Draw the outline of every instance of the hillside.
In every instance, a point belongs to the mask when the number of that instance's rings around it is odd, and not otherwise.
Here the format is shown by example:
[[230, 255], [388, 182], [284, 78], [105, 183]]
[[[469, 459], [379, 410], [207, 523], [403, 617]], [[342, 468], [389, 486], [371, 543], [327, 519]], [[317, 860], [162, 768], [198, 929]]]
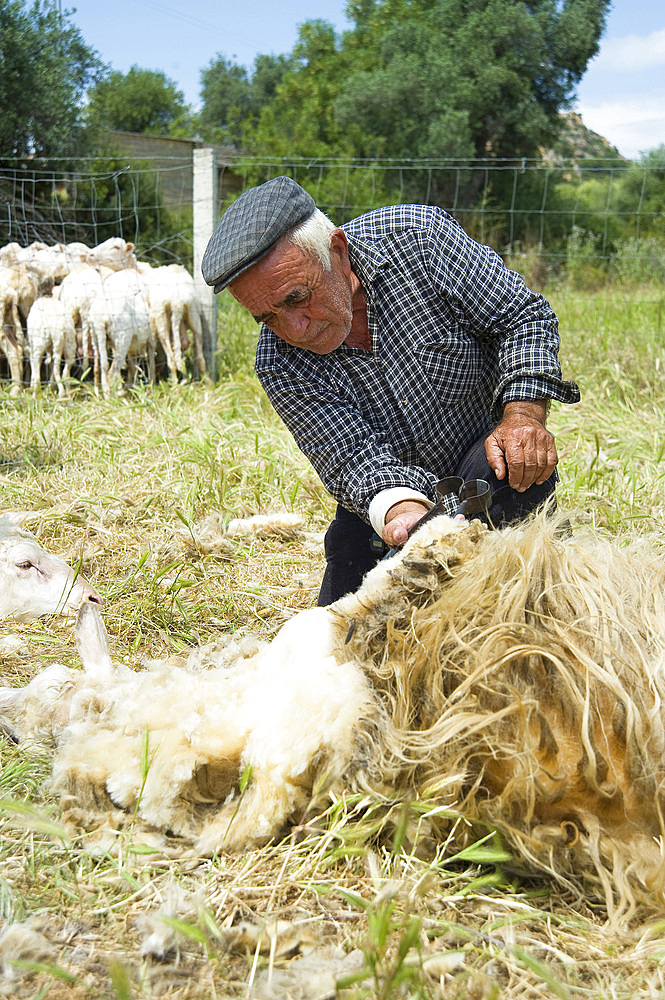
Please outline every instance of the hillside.
[[604, 137], [585, 126], [580, 115], [575, 112], [568, 112], [561, 115], [561, 128], [559, 137], [555, 142], [552, 148], [541, 150], [543, 158], [554, 163], [569, 160], [579, 161], [586, 160], [624, 160], [618, 150]]

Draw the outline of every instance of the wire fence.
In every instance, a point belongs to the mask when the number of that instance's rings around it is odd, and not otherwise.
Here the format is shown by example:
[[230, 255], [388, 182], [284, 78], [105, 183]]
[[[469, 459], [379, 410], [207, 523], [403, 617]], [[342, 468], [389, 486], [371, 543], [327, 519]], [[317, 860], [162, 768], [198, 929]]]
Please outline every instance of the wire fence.
[[540, 246], [551, 259], [566, 257], [565, 241], [574, 233], [589, 233], [594, 240], [593, 257], [606, 261], [614, 251], [617, 240], [640, 239], [655, 232], [665, 236], [663, 209], [665, 202], [665, 156], [662, 163], [637, 163], [621, 159], [593, 160], [510, 159], [464, 160], [359, 161], [251, 158], [234, 165], [234, 172], [241, 177], [243, 187], [287, 172], [312, 193], [318, 205], [337, 221], [344, 221], [380, 205], [412, 202], [439, 205], [455, 217], [473, 236], [511, 254], [526, 246]]
[[0, 161], [0, 244], [15, 242], [25, 246], [36, 241], [48, 244], [80, 242], [93, 246], [112, 236], [121, 236], [137, 245], [145, 259], [163, 263], [192, 260], [191, 164], [169, 162], [169, 157], [158, 161], [123, 161], [121, 165], [101, 163], [95, 160], [63, 161], [60, 167], [53, 160], [46, 166], [15, 164], [10, 161]]
[[[609, 262], [620, 244], [642, 242], [655, 263], [665, 241], [665, 164], [646, 159], [639, 163], [619, 159], [569, 160], [412, 160], [408, 161], [237, 157], [219, 166], [219, 204], [223, 208], [245, 188], [282, 173], [291, 175], [312, 193], [318, 205], [338, 224], [381, 205], [407, 203], [436, 204], [452, 213], [472, 236], [511, 256], [537, 248], [547, 264], [555, 266], [570, 257], [571, 245], [595, 262]], [[47, 164], [0, 161], [0, 243], [63, 242], [81, 241], [93, 245], [114, 234], [134, 242], [143, 258], [160, 262], [179, 261], [192, 264], [192, 196], [191, 163], [180, 157], [160, 156], [141, 160], [118, 156], [112, 159], [51, 161]]]

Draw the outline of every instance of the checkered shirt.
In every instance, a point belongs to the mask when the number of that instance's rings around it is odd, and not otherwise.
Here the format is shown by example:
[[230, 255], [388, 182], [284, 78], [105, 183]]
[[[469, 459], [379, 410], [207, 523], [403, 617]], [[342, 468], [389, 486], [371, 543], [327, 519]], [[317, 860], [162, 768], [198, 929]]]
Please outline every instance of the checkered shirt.
[[270, 401], [336, 501], [368, 520], [369, 503], [380, 490], [402, 486], [435, 498], [434, 482], [453, 473], [468, 448], [496, 425], [507, 401], [547, 398], [569, 403], [580, 400], [576, 384], [562, 381], [557, 355], [559, 343], [557, 318], [544, 298], [527, 288], [520, 275], [506, 268], [497, 253], [469, 238], [455, 220], [437, 208], [414, 205], [375, 210], [343, 226], [348, 239], [351, 267], [365, 290], [372, 352], [343, 345], [325, 356], [287, 345], [263, 325], [256, 354], [256, 373]]

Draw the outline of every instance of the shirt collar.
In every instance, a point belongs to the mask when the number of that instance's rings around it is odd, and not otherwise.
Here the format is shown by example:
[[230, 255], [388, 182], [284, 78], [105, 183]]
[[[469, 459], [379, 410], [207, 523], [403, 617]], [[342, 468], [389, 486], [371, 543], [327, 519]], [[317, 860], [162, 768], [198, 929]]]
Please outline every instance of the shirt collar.
[[379, 270], [390, 263], [390, 259], [380, 248], [376, 241], [366, 241], [346, 232], [349, 248], [349, 258], [352, 269], [365, 289], [367, 291], [375, 279]]

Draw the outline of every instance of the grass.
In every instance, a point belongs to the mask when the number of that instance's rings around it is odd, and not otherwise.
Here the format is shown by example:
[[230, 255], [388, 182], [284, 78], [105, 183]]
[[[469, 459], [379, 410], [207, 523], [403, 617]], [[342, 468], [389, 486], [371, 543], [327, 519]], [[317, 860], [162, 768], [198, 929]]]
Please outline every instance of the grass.
[[[590, 899], [523, 875], [493, 832], [459, 855], [446, 842], [426, 852], [427, 802], [381, 804], [355, 796], [330, 800], [325, 810], [304, 817], [289, 839], [240, 856], [203, 859], [155, 852], [146, 830], [130, 823], [113, 854], [85, 830], [63, 826], [63, 816], [48, 790], [49, 754], [25, 753], [4, 740], [0, 747], [0, 900], [0, 997], [51, 999], [281, 997], [399, 998], [644, 998], [665, 994], [665, 923], [612, 931]], [[332, 512], [332, 502], [269, 408], [250, 371], [255, 329], [229, 305], [223, 317], [219, 384], [157, 388], [102, 402], [82, 388], [64, 405], [45, 392], [37, 399], [0, 393], [0, 479], [4, 509], [25, 511], [27, 525], [47, 547], [80, 566], [106, 599], [105, 617], [114, 658], [138, 667], [145, 659], [186, 651], [244, 625], [268, 639], [291, 614], [314, 603], [323, 566], [320, 536]], [[553, 406], [551, 420], [561, 452], [560, 504], [584, 508], [598, 528], [620, 535], [662, 530], [665, 487], [665, 294], [647, 288], [639, 293], [553, 293], [550, 298], [561, 319], [563, 369], [582, 387], [583, 401], [576, 407]], [[22, 684], [49, 662], [78, 663], [70, 624], [46, 620], [3, 628], [19, 636], [25, 651], [0, 653], [3, 683]], [[224, 525], [232, 517], [283, 509], [301, 514], [313, 538], [288, 541], [237, 538], [222, 545], [202, 545], [201, 525], [212, 514]], [[162, 942], [163, 959], [143, 950], [145, 941]]]

